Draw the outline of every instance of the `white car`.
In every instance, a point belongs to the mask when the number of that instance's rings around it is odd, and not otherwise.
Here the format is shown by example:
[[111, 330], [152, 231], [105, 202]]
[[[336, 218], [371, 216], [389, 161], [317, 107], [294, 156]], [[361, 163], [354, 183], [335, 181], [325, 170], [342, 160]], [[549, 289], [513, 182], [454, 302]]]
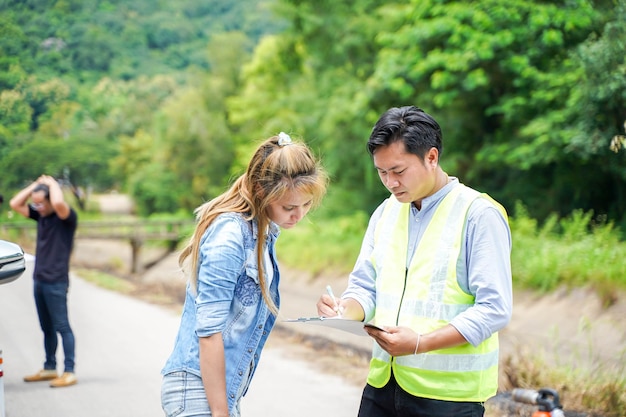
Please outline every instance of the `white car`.
[[[22, 275], [26, 268], [24, 252], [20, 246], [14, 243], [3, 240], [0, 240], [0, 284], [4, 284], [12, 282]], [[2, 378], [3, 374], [2, 367], [2, 351], [0, 347], [0, 417], [5, 417], [4, 387]]]

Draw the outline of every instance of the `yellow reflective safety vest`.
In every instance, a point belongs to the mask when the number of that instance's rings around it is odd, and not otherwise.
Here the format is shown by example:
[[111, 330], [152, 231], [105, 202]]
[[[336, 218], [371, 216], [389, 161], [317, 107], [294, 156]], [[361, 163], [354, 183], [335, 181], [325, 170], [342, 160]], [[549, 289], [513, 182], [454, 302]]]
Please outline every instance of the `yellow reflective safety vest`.
[[[476, 198], [488, 198], [507, 217], [503, 207], [486, 195], [459, 184], [450, 191], [439, 204], [421, 239], [407, 269], [407, 257], [410, 203], [400, 203], [391, 195], [374, 230], [374, 248], [371, 255], [376, 274], [376, 300], [375, 323], [385, 325], [406, 326], [421, 334], [428, 333], [449, 323], [453, 318], [474, 305], [475, 297], [463, 291], [458, 284], [456, 267], [464, 240], [466, 219], [470, 205]], [[483, 402], [496, 394], [498, 382], [498, 337], [496, 333], [476, 347], [468, 343], [455, 347], [421, 354], [392, 357], [375, 342], [367, 382], [378, 389], [389, 381], [392, 369], [397, 382], [402, 389], [415, 396], [448, 401]]]

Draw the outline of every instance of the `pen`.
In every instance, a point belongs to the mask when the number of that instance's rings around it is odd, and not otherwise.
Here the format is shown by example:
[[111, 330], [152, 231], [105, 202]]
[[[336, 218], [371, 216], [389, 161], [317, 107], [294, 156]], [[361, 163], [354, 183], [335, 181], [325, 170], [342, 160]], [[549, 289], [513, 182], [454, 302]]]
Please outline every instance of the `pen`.
[[338, 303], [330, 285], [327, 285], [326, 288], [328, 294], [333, 300], [334, 305], [334, 309], [337, 313], [338, 317], [341, 317], [340, 307]]

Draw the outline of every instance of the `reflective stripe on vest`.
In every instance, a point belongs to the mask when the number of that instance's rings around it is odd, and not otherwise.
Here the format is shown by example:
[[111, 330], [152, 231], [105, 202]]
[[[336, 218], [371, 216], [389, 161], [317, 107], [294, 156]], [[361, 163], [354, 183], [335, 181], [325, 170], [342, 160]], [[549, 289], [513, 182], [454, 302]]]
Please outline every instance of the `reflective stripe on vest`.
[[[445, 326], [453, 318], [474, 305], [474, 297], [460, 289], [457, 280], [457, 264], [461, 251], [467, 214], [471, 204], [476, 198], [487, 197], [506, 216], [503, 208], [489, 197], [460, 184], [447, 194], [437, 208], [418, 245], [407, 271], [408, 225], [410, 214], [410, 204], [400, 203], [392, 195], [388, 200], [374, 231], [374, 248], [371, 259], [377, 274], [375, 323], [382, 325], [405, 326], [423, 334]], [[382, 387], [389, 381], [392, 367], [397, 383], [406, 391], [415, 396], [452, 401], [485, 401], [496, 393], [498, 374], [498, 338], [496, 333], [476, 347], [468, 343], [461, 346], [415, 355], [392, 357], [375, 343], [367, 382], [374, 387]]]

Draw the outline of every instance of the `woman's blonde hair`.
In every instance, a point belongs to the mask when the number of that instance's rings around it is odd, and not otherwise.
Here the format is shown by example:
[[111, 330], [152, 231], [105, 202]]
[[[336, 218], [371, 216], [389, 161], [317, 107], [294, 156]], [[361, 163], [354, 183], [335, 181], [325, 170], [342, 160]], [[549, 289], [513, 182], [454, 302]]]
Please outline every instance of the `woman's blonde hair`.
[[202, 236], [214, 219], [220, 214], [230, 212], [242, 213], [247, 220], [256, 219], [259, 232], [256, 246], [259, 281], [262, 295], [273, 314], [277, 314], [277, 308], [270, 296], [265, 277], [263, 257], [267, 229], [271, 221], [267, 214], [267, 209], [270, 204], [280, 199], [290, 191], [312, 195], [312, 207], [318, 206], [326, 192], [328, 176], [309, 148], [303, 143], [293, 142], [286, 134], [282, 133], [263, 141], [253, 155], [244, 174], [237, 178], [230, 188], [222, 194], [198, 207], [195, 211], [197, 224], [189, 243], [182, 251], [179, 257], [179, 263], [182, 268], [186, 259], [191, 255], [190, 281], [193, 289], [197, 287], [197, 274], [199, 249]]

